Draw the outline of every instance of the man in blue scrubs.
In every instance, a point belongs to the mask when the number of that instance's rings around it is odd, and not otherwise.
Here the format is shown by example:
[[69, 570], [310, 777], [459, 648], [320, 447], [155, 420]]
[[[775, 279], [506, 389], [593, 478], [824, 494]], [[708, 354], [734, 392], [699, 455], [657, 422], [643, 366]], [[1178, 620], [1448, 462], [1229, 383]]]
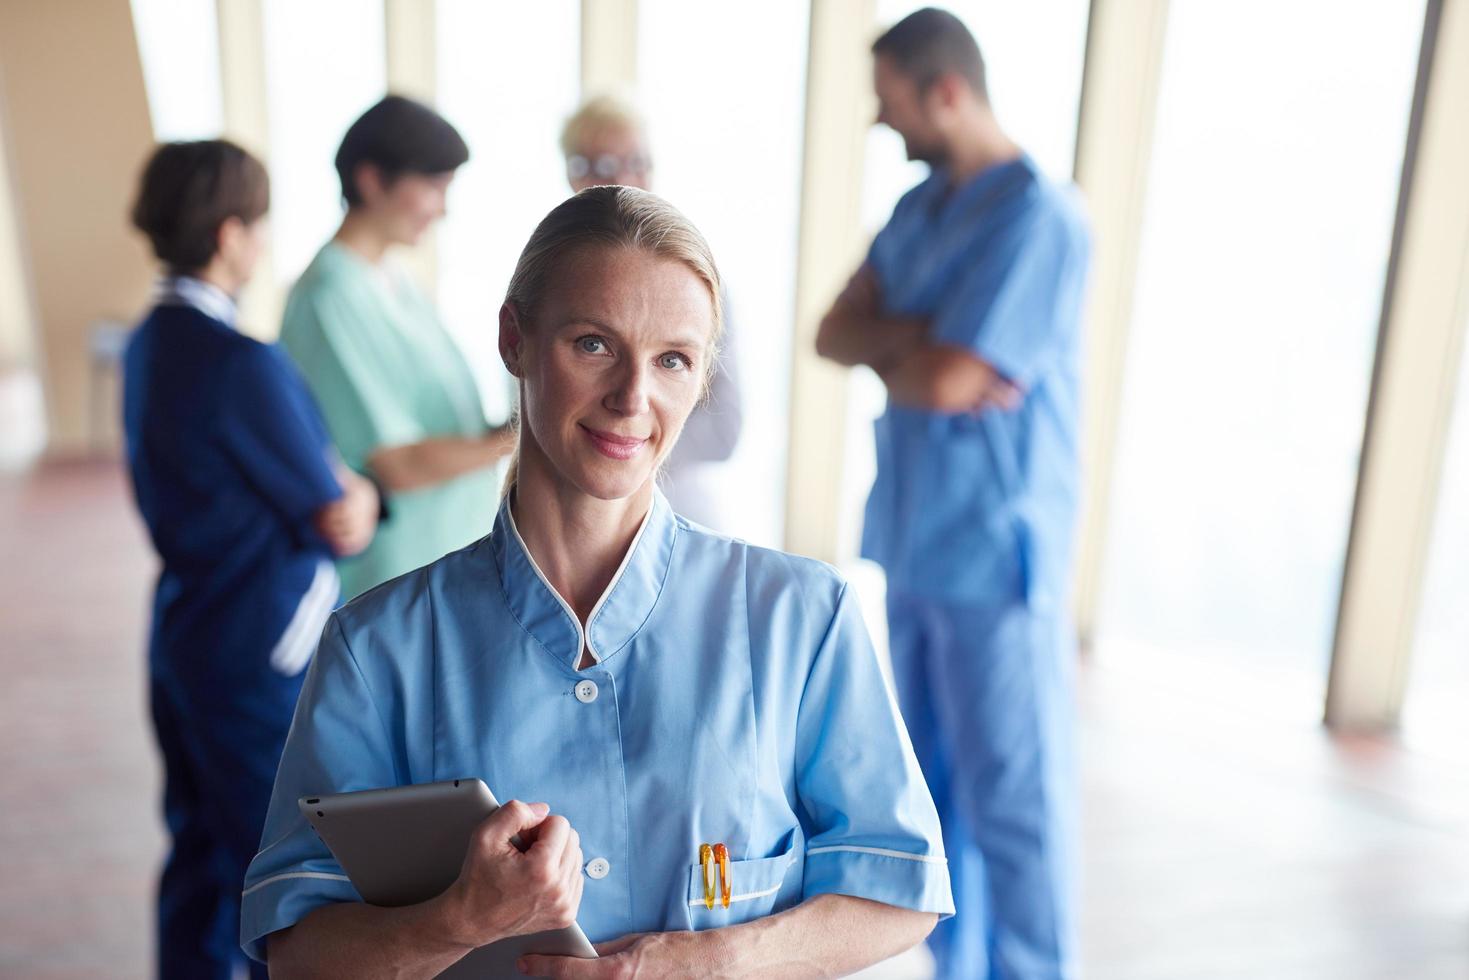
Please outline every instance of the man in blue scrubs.
[[1069, 189], [1052, 184], [999, 126], [987, 99], [983, 63], [975, 41], [957, 17], [926, 8], [898, 23], [873, 45], [880, 120], [903, 136], [909, 156], [931, 164], [931, 176], [902, 197], [856, 274], [821, 324], [818, 353], [847, 365], [867, 364], [887, 385], [890, 407], [876, 425], [878, 472], [866, 513], [863, 553], [886, 569], [891, 647], [900, 705], [943, 823], [957, 912], [929, 937], [941, 977], [1056, 978], [1074, 975], [1071, 875], [1073, 863], [1072, 634], [1066, 613], [1077, 482], [1079, 315], [1089, 251], [1086, 223]]

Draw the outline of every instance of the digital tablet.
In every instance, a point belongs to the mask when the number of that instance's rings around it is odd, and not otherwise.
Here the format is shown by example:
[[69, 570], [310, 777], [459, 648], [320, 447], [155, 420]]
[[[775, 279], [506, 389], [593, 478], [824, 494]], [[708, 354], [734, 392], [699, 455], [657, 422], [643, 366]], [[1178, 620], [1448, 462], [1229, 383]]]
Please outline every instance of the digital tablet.
[[[364, 901], [378, 906], [400, 906], [422, 902], [441, 894], [458, 878], [473, 830], [500, 806], [486, 785], [477, 778], [300, 798], [301, 810], [351, 880]], [[514, 966], [519, 956], [529, 953], [596, 958], [596, 953], [579, 926], [574, 924], [567, 928], [512, 937], [477, 949], [438, 976], [455, 980], [495, 980], [524, 977]]]

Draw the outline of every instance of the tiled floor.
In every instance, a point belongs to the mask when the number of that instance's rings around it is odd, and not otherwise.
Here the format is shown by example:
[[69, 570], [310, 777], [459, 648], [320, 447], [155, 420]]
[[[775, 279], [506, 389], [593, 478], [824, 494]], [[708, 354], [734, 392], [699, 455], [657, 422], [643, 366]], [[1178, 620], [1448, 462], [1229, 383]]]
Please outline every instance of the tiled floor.
[[150, 952], [152, 879], [162, 854], [163, 834], [155, 803], [160, 783], [145, 715], [144, 643], [154, 564], [116, 466], [62, 466], [26, 481], [5, 477], [0, 488], [0, 752], [0, 976], [21, 978], [140, 977], [147, 974]]
[[[1086, 833], [1083, 922], [1086, 974], [1092, 980], [1460, 980], [1469, 976], [1469, 771], [1377, 742], [1335, 742], [1313, 727], [1249, 710], [1249, 686], [1208, 683], [1166, 667], [1116, 665], [1105, 658], [1082, 672], [1083, 801]], [[30, 478], [0, 478], [0, 895], [0, 978], [143, 977], [150, 967], [150, 888], [164, 845], [155, 804], [159, 777], [145, 720], [142, 652], [154, 565], [115, 464], [55, 465]], [[924, 959], [917, 954], [871, 975], [922, 975]]]

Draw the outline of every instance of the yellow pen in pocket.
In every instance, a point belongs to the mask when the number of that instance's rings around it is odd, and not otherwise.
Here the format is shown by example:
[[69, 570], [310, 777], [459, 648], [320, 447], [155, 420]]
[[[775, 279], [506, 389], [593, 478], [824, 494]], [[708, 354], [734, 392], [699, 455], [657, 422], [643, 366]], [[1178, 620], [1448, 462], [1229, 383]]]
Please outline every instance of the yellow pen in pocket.
[[714, 886], [711, 876], [711, 866], [713, 854], [713, 848], [707, 843], [701, 843], [699, 850], [699, 860], [703, 877], [704, 901], [707, 909], [712, 910], [714, 906], [715, 894]]
[[[719, 867], [721, 900], [723, 908], [728, 909], [731, 903], [732, 891], [732, 877], [729, 853], [725, 844], [719, 843], [713, 847], [715, 861]], [[712, 892], [706, 899], [712, 909]]]

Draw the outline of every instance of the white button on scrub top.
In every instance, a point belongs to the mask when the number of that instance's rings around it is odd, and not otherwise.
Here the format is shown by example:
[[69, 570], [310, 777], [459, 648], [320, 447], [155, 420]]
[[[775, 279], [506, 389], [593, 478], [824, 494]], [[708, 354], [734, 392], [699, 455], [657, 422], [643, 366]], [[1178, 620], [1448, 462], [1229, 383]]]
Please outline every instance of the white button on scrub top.
[[590, 703], [596, 700], [599, 693], [599, 689], [597, 684], [590, 680], [582, 680], [575, 686], [574, 691], [575, 696], [581, 703]]
[[604, 878], [610, 873], [610, 865], [608, 861], [600, 857], [593, 859], [586, 865], [585, 870], [588, 876], [593, 879], [599, 880]]

